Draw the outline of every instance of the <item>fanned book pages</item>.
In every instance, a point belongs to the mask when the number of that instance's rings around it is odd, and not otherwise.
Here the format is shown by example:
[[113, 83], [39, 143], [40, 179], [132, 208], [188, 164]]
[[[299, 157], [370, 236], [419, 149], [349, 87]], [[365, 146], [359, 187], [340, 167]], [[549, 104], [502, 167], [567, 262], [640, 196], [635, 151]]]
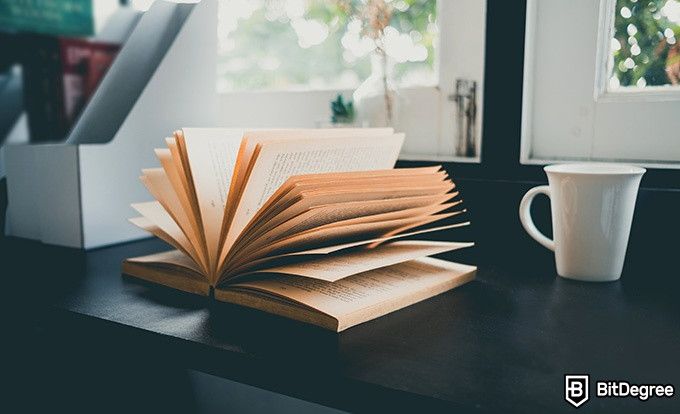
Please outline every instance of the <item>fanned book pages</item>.
[[473, 279], [476, 267], [427, 257], [471, 246], [473, 243], [412, 240], [412, 236], [468, 225], [459, 216], [464, 210], [454, 184], [440, 167], [393, 169], [404, 138], [389, 128], [298, 130], [253, 130], [185, 128], [166, 140], [167, 148], [155, 150], [162, 168], [143, 169], [141, 179], [156, 201], [133, 204], [140, 216], [130, 221], [173, 246], [175, 250], [125, 260], [122, 272], [132, 276], [189, 292], [213, 296], [217, 300], [239, 304], [339, 331], [446, 291]]

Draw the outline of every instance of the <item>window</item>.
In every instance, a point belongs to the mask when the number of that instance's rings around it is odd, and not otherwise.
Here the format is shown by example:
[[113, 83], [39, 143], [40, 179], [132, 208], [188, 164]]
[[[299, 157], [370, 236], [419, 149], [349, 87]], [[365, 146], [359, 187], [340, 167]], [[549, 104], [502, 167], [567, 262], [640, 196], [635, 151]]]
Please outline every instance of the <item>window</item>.
[[[382, 5], [380, 0], [219, 0], [217, 87], [221, 97], [221, 124], [228, 127], [312, 127], [327, 126], [330, 116], [330, 103], [338, 93], [351, 100], [352, 92], [372, 73], [370, 51], [376, 46], [364, 32], [352, 8], [359, 9], [368, 5]], [[393, 68], [399, 99], [395, 128], [407, 134], [402, 153], [402, 159], [478, 162], [481, 131], [486, 1], [472, 0], [385, 0], [385, 5], [393, 10], [385, 34], [385, 50], [396, 62]], [[461, 111], [470, 108], [468, 97], [456, 100], [456, 82], [463, 79], [476, 82], [476, 111]], [[460, 149], [462, 139], [472, 137], [474, 152], [463, 154]], [[473, 121], [464, 125], [461, 119]]]
[[680, 72], [680, 0], [578, 0], [566, 2], [559, 0], [528, 0], [526, 32], [522, 146], [522, 164], [546, 163], [558, 160], [600, 160], [633, 162], [663, 168], [680, 168], [680, 87], [678, 83]]
[[[258, 1], [226, 0], [219, 3], [218, 36], [218, 91], [223, 92], [250, 90], [293, 90], [346, 89], [355, 88], [370, 75], [371, 68], [370, 55], [376, 47], [375, 42], [365, 35], [357, 6], [346, 0], [262, 0]], [[435, 45], [438, 39], [435, 0], [405, 1], [392, 1], [394, 19], [385, 31], [385, 47], [388, 56], [395, 61], [394, 76], [398, 86], [436, 86], [435, 59]]]
[[[220, 95], [220, 123], [226, 127], [326, 127], [331, 119], [330, 103], [339, 94], [350, 100], [354, 91], [375, 72], [376, 62], [370, 57], [378, 42], [370, 36], [367, 8], [390, 9], [381, 46], [394, 64], [388, 65], [398, 97], [393, 127], [406, 135], [401, 159], [473, 162], [480, 162], [486, 15], [486, 1], [477, 0], [204, 0], [218, 2], [218, 61], [216, 87]], [[144, 10], [155, 0], [129, 0], [133, 7]], [[359, 112], [370, 115], [371, 110], [359, 108]], [[359, 126], [372, 126], [365, 119]]]
[[680, 0], [617, 0], [614, 12], [614, 32], [610, 46], [612, 57], [610, 61], [611, 75], [606, 86], [610, 92], [630, 87], [638, 88], [680, 86]]

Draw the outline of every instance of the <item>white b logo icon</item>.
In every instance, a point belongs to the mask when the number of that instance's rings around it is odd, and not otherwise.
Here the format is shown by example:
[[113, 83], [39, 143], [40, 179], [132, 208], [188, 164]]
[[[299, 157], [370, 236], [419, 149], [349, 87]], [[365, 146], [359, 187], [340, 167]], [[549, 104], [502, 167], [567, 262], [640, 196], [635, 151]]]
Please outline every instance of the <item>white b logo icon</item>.
[[565, 375], [565, 400], [577, 408], [588, 400], [589, 397], [588, 392], [589, 375]]

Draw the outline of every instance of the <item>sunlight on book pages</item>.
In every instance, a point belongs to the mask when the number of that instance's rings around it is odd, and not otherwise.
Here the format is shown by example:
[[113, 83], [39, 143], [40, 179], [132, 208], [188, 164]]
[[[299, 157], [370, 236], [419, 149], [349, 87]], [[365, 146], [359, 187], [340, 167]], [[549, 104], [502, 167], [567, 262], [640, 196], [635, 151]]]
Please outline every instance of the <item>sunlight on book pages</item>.
[[161, 166], [143, 170], [140, 178], [156, 201], [131, 205], [140, 215], [129, 221], [170, 244], [175, 250], [128, 259], [122, 265], [125, 274], [188, 292], [213, 296], [217, 300], [239, 304], [337, 331], [362, 323], [451, 289], [472, 280], [477, 268], [428, 257], [470, 246], [474, 243], [413, 240], [415, 236], [469, 225], [461, 218], [465, 210], [455, 184], [439, 166], [393, 169], [405, 137], [389, 128], [347, 129], [244, 130], [212, 128], [184, 128], [165, 140], [166, 148], [155, 149]]

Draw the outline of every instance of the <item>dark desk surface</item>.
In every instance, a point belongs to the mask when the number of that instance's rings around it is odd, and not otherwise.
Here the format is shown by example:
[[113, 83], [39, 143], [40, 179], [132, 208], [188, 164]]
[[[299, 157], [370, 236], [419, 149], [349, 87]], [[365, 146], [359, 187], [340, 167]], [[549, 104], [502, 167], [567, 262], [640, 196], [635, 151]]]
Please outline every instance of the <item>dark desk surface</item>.
[[[160, 242], [147, 240], [84, 253], [37, 247], [30, 243], [10, 241], [5, 263], [17, 264], [11, 275], [33, 289], [32, 299], [20, 299], [19, 314], [29, 308], [46, 309], [57, 335], [79, 335], [114, 344], [112, 352], [131, 352], [141, 355], [163, 355], [168, 361], [237, 381], [341, 409], [366, 411], [384, 408], [478, 411], [531, 412], [574, 412], [563, 399], [565, 374], [591, 374], [591, 380], [627, 380], [631, 383], [674, 383], [677, 396], [666, 400], [595, 399], [592, 383], [590, 400], [578, 410], [585, 412], [680, 412], [680, 314], [677, 285], [660, 283], [653, 275], [625, 276], [619, 283], [585, 284], [555, 278], [553, 271], [509, 271], [493, 266], [480, 266], [476, 282], [379, 319], [336, 334], [266, 314], [138, 282], [120, 275], [121, 259], [162, 249]], [[4, 297], [17, 295], [10, 289], [5, 289]]]

